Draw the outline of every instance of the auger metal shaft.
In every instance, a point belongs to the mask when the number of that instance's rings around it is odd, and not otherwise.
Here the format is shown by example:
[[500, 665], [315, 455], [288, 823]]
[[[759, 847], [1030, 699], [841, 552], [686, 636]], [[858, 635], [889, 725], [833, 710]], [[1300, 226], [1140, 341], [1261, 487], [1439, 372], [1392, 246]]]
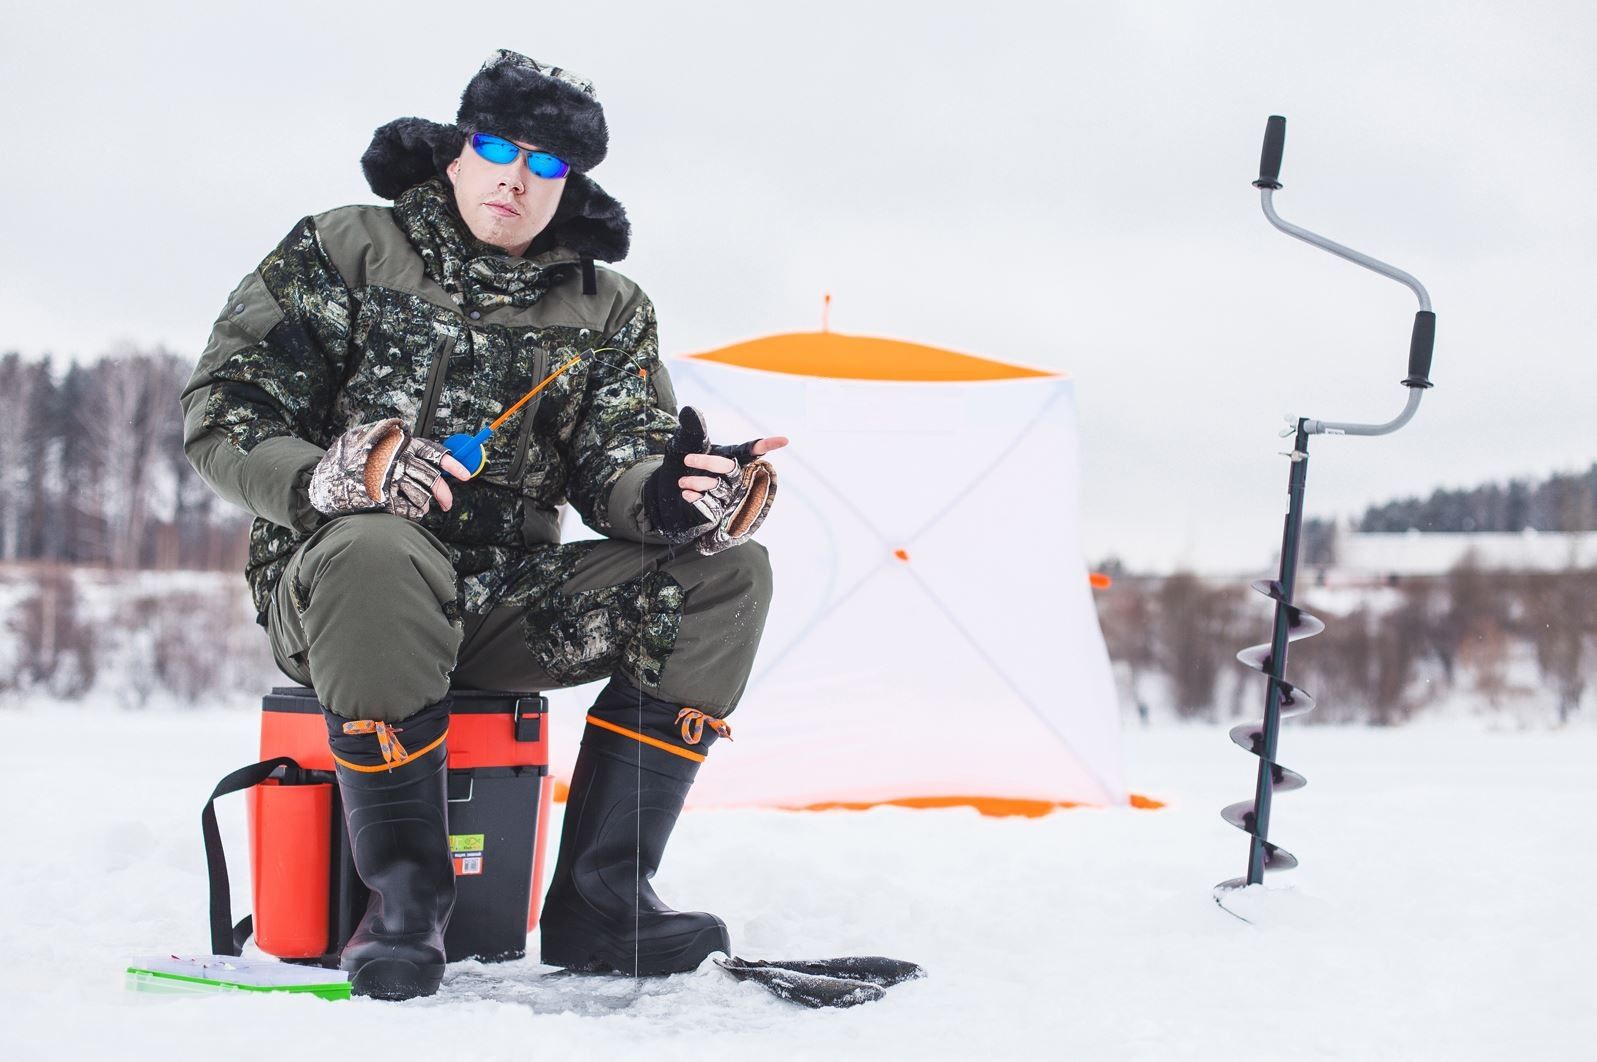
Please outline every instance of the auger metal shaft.
[[1299, 419], [1290, 462], [1289, 505], [1284, 524], [1279, 573], [1280, 596], [1277, 600], [1267, 674], [1267, 699], [1263, 723], [1262, 754], [1259, 764], [1254, 803], [1254, 831], [1250, 833], [1247, 884], [1259, 884], [1263, 881], [1280, 722], [1280, 715], [1296, 579], [1308, 459], [1308, 433], [1305, 419]]

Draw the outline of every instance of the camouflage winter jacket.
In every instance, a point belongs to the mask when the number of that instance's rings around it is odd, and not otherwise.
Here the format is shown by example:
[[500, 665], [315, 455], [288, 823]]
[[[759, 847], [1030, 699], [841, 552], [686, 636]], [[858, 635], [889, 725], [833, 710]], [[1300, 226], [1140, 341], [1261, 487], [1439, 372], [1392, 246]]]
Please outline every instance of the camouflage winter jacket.
[[408, 189], [390, 207], [348, 206], [303, 219], [230, 295], [182, 397], [185, 453], [216, 493], [253, 513], [247, 576], [260, 623], [289, 556], [326, 518], [309, 504], [306, 485], [325, 448], [350, 426], [399, 415], [419, 434], [436, 440], [481, 428], [571, 357], [589, 352], [496, 431], [481, 475], [455, 486], [451, 511], [435, 509], [419, 522], [447, 546], [460, 581], [459, 610], [485, 612], [528, 547], [559, 541], [557, 507], [568, 500], [591, 528], [613, 538], [662, 543], [643, 516], [642, 487], [677, 425], [675, 396], [659, 356], [653, 305], [630, 279], [591, 264], [591, 257], [620, 258], [628, 241], [624, 212], [590, 181], [568, 189], [559, 213], [523, 258], [477, 241], [454, 209], [452, 190], [436, 177]]

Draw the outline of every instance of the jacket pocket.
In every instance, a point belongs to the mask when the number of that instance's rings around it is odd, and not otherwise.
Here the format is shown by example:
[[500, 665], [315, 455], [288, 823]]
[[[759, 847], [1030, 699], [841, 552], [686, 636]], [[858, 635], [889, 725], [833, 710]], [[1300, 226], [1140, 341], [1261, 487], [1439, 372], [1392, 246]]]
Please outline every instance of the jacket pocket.
[[[512, 485], [519, 485], [525, 473], [533, 426], [542, 397], [541, 393], [528, 401], [521, 411], [512, 464], [507, 474], [507, 482]], [[549, 357], [547, 350], [540, 344], [535, 349], [531, 387], [536, 387], [542, 382], [548, 371]]]
[[246, 276], [231, 294], [223, 311], [216, 321], [217, 326], [230, 325], [242, 331], [249, 341], [256, 342], [264, 340], [272, 329], [284, 319], [284, 311], [266, 285], [258, 269]]
[[422, 438], [430, 438], [433, 422], [455, 342], [454, 337], [450, 336], [443, 339], [433, 353], [433, 360], [429, 370], [423, 404], [413, 429], [413, 435]]

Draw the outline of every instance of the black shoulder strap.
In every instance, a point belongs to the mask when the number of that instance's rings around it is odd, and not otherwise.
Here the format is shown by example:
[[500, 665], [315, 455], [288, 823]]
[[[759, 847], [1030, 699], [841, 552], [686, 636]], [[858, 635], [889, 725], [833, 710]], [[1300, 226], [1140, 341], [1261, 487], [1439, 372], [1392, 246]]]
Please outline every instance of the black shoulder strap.
[[202, 811], [201, 818], [209, 882], [210, 904], [211, 949], [213, 954], [237, 956], [252, 931], [252, 918], [247, 916], [235, 926], [231, 922], [231, 892], [224, 850], [213, 804], [218, 797], [248, 789], [270, 778], [281, 770], [284, 784], [297, 784], [301, 779], [301, 768], [293, 758], [278, 757], [251, 765], [230, 773], [219, 782]]
[[597, 291], [597, 277], [593, 257], [583, 257], [581, 261], [582, 275], [582, 294], [587, 295], [594, 295]]

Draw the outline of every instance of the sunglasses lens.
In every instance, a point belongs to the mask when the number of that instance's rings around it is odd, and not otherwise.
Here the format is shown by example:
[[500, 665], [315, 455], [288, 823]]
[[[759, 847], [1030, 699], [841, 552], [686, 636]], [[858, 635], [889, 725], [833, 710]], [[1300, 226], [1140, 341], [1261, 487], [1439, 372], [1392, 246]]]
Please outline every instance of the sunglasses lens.
[[544, 152], [529, 152], [527, 156], [528, 167], [536, 176], [546, 179], [555, 179], [565, 176], [569, 169], [569, 165], [554, 155]]
[[488, 161], [497, 164], [503, 164], [513, 161], [520, 153], [520, 149], [511, 142], [495, 136], [479, 133], [473, 135], [472, 144], [479, 155]]

